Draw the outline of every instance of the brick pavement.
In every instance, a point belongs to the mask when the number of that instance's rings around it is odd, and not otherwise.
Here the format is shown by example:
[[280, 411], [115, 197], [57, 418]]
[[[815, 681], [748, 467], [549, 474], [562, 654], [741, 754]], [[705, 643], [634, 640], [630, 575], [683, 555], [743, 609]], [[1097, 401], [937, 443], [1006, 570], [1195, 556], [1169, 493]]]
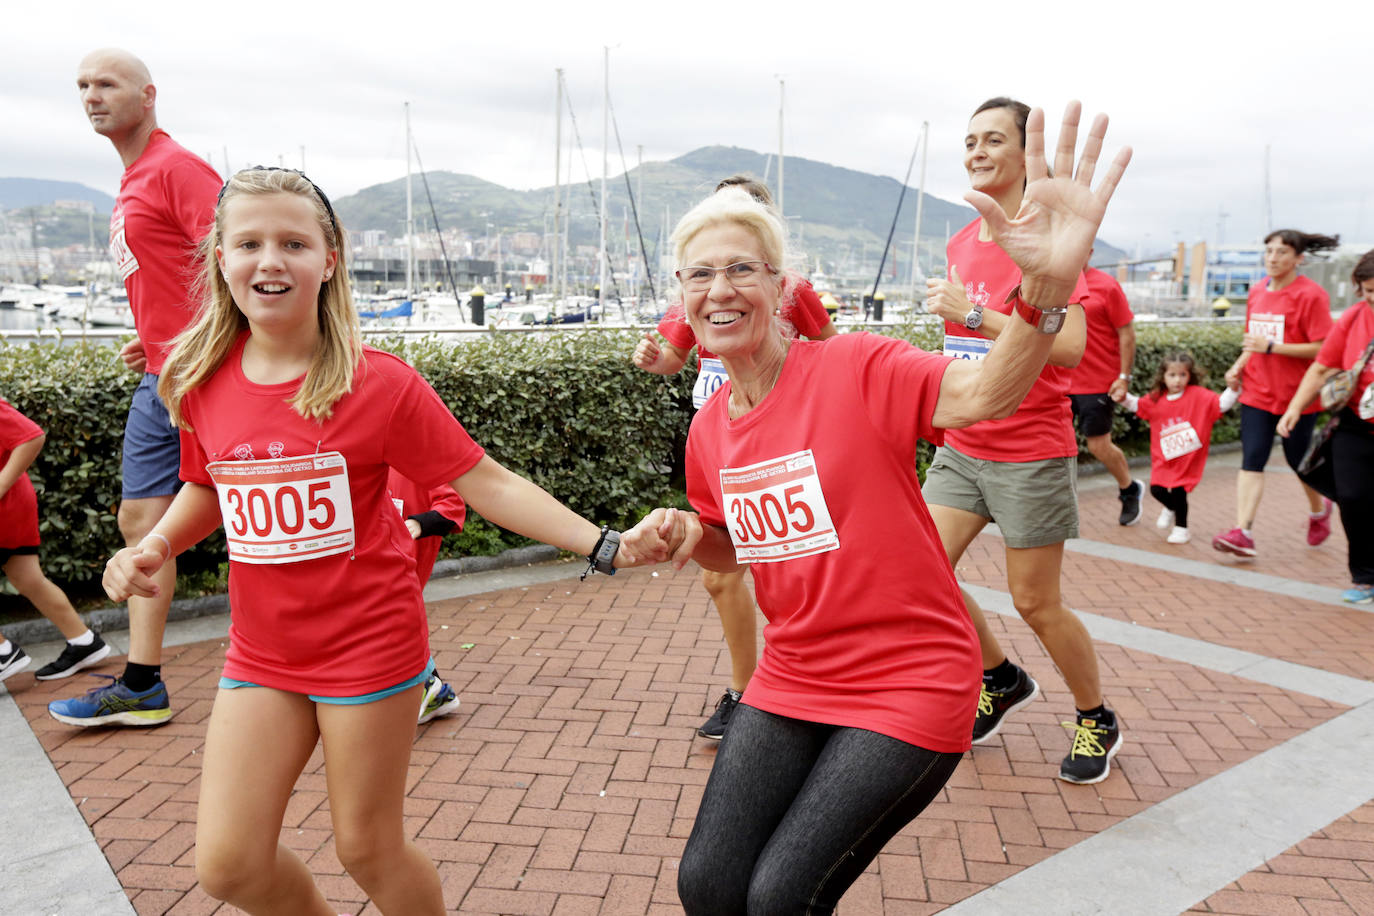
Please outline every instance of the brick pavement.
[[[727, 681], [728, 665], [714, 613], [693, 572], [662, 571], [529, 586], [431, 604], [432, 643], [440, 667], [463, 699], [459, 713], [418, 729], [406, 803], [407, 829], [438, 863], [450, 911], [471, 914], [677, 913], [676, 868], [716, 747], [693, 734]], [[1011, 653], [1041, 679], [1045, 697], [1008, 721], [999, 739], [972, 751], [930, 809], [892, 841], [843, 899], [841, 916], [934, 913], [1342, 713], [1342, 705], [1113, 644], [1098, 644], [1105, 686], [1128, 736], [1111, 778], [1096, 786], [1069, 786], [1052, 777], [1067, 746], [1071, 700], [1045, 654], [1021, 622], [994, 615], [990, 621]], [[80, 731], [49, 720], [43, 705], [82, 684], [35, 682], [27, 672], [6, 682], [140, 915], [235, 913], [200, 892], [191, 869], [199, 756], [223, 652], [221, 640], [170, 648], [163, 668], [180, 710], [171, 724], [154, 730]], [[1374, 656], [1374, 615], [1072, 553], [1065, 560], [1065, 598], [1083, 611], [1360, 678]], [[1201, 901], [1190, 912], [1239, 914], [1374, 913], [1374, 803], [1357, 809]], [[1232, 563], [1207, 546], [1212, 530], [1230, 526], [1234, 473], [1220, 461], [1193, 497], [1195, 542], [1180, 548], [1163, 544], [1149, 501], [1140, 527], [1118, 528], [1113, 488], [1088, 484], [1080, 493], [1085, 537], [1211, 562]], [[1257, 530], [1262, 554], [1254, 570], [1342, 588], [1345, 581], [1343, 536], [1314, 551], [1303, 543], [1296, 483], [1286, 474], [1272, 473]], [[282, 840], [301, 853], [340, 912], [375, 913], [334, 857], [320, 753], [315, 753], [291, 800]], [[969, 583], [1004, 589], [1000, 539], [984, 534], [958, 572]]]

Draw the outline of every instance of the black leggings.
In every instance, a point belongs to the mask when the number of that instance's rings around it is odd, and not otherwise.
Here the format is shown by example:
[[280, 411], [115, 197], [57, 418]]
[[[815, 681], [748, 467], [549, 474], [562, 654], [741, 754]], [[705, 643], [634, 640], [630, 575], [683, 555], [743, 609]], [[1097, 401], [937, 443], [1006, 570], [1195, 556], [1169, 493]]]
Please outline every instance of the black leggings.
[[714, 764], [679, 868], [678, 891], [687, 916], [829, 913], [884, 845], [934, 799], [954, 771], [963, 754], [935, 752], [863, 729], [826, 725], [779, 716], [742, 704], [736, 708]]
[[1188, 508], [1187, 491], [1181, 486], [1170, 488], [1152, 484], [1150, 488], [1151, 495], [1175, 514], [1175, 526], [1187, 529]]
[[1332, 462], [1335, 479], [1336, 497], [1348, 544], [1348, 561], [1352, 582], [1363, 585], [1374, 585], [1374, 424], [1362, 421], [1348, 408], [1341, 413], [1340, 423], [1332, 437]]

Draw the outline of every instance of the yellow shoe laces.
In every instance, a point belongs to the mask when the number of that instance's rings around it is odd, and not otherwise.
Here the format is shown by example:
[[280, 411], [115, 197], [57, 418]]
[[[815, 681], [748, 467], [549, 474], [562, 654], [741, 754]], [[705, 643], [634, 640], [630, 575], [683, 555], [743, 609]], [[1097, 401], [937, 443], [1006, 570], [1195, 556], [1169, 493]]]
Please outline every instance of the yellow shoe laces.
[[994, 711], [992, 696], [987, 689], [985, 685], [980, 685], [980, 694], [978, 702], [978, 713], [981, 715], [992, 715]]
[[1098, 737], [1108, 735], [1108, 729], [1098, 725], [1095, 720], [1087, 719], [1081, 721], [1071, 722], [1061, 722], [1061, 726], [1075, 730], [1070, 758], [1081, 757], [1103, 757], [1108, 753]]

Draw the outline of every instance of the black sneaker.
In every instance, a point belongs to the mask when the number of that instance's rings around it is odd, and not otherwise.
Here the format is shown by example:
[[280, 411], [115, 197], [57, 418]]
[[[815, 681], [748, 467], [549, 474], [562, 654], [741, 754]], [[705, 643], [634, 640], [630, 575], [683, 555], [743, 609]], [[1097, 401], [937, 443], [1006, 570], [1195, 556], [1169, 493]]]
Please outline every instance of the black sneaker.
[[25, 668], [31, 663], [31, 659], [24, 650], [11, 642], [12, 649], [8, 654], [0, 655], [0, 682]]
[[1141, 501], [1145, 491], [1145, 486], [1143, 481], [1137, 479], [1132, 481], [1126, 491], [1118, 495], [1123, 507], [1119, 517], [1119, 526], [1133, 526], [1140, 520], [1142, 510]]
[[730, 718], [741, 698], [742, 694], [732, 689], [728, 689], [719, 701], [713, 714], [698, 730], [698, 734], [702, 737], [715, 740], [722, 739], [727, 729]]
[[110, 654], [111, 648], [96, 632], [92, 644], [85, 646], [76, 646], [68, 643], [58, 658], [37, 670], [34, 677], [39, 680], [47, 680], [65, 678], [85, 668], [96, 665]]
[[1031, 702], [1039, 693], [1038, 685], [1025, 670], [1017, 666], [1017, 681], [1007, 690], [991, 690], [985, 681], [981, 687], [972, 740], [974, 744], [982, 743], [996, 735], [1005, 716], [1010, 712]]
[[1110, 771], [1110, 762], [1122, 745], [1118, 720], [1113, 716], [1112, 725], [1104, 726], [1097, 720], [1079, 715], [1075, 723], [1063, 722], [1063, 726], [1074, 730], [1074, 738], [1070, 754], [1062, 761], [1058, 776], [1062, 780], [1077, 784], [1094, 784], [1106, 779]]

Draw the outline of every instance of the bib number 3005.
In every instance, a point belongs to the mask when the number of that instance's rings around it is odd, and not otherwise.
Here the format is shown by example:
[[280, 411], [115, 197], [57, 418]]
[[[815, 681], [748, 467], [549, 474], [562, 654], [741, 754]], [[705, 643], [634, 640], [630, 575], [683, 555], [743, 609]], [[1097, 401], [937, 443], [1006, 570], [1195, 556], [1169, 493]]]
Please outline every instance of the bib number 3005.
[[231, 560], [257, 564], [284, 564], [351, 551], [355, 540], [346, 462], [338, 452], [331, 452], [308, 456], [267, 460], [215, 462], [206, 467], [216, 485]]
[[739, 562], [776, 562], [825, 552], [839, 548], [838, 537], [824, 497], [812, 452], [805, 451], [740, 468], [720, 469], [723, 504], [728, 528]]

